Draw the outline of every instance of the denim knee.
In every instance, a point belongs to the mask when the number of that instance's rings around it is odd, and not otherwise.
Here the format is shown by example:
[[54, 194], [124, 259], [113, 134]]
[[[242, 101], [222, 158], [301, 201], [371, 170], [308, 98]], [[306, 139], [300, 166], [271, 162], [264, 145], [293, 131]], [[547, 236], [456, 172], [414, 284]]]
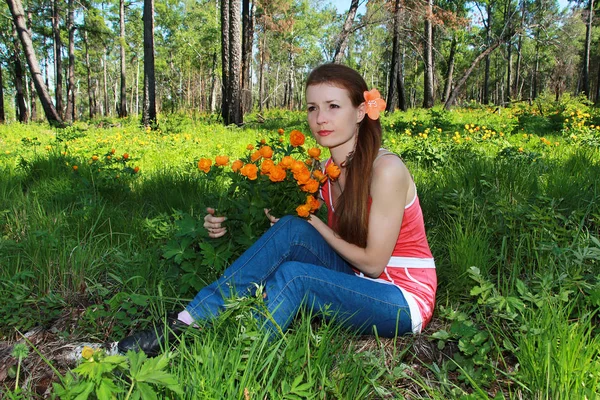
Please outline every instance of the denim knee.
[[287, 215], [279, 219], [279, 220], [275, 226], [280, 225], [289, 231], [293, 237], [306, 237], [311, 235], [318, 234], [318, 231], [309, 223], [305, 220], [296, 216], [291, 215]]

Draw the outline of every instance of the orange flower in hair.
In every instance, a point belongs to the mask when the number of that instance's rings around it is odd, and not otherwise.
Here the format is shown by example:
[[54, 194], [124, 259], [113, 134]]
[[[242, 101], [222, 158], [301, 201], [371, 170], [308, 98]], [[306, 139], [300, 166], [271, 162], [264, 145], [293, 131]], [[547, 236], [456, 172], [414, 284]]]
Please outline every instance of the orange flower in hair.
[[330, 163], [326, 168], [326, 173], [329, 178], [333, 180], [337, 179], [341, 173], [341, 171], [339, 167], [333, 163]]
[[228, 165], [229, 161], [229, 157], [225, 156], [216, 156], [215, 161], [216, 165], [219, 166], [224, 166]]
[[381, 112], [385, 111], [386, 104], [385, 100], [381, 99], [380, 92], [376, 89], [372, 89], [369, 91], [364, 91], [364, 96], [366, 108], [366, 113], [370, 119], [375, 120], [379, 118]]
[[203, 172], [208, 173], [212, 164], [212, 162], [210, 159], [202, 158], [198, 161], [198, 168], [203, 171]]
[[294, 147], [300, 146], [304, 144], [305, 140], [305, 136], [299, 131], [297, 130], [293, 130], [290, 134], [290, 144]]

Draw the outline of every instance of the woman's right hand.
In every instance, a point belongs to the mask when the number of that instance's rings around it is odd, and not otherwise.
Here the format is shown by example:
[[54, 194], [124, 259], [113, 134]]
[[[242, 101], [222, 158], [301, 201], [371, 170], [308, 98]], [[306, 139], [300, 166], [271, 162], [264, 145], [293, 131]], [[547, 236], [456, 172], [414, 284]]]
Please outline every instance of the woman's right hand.
[[221, 225], [227, 218], [223, 216], [220, 217], [214, 216], [215, 211], [213, 208], [207, 207], [206, 210], [208, 214], [204, 217], [204, 221], [205, 221], [203, 226], [207, 229], [209, 237], [214, 238], [218, 238], [223, 236], [227, 231], [226, 227]]

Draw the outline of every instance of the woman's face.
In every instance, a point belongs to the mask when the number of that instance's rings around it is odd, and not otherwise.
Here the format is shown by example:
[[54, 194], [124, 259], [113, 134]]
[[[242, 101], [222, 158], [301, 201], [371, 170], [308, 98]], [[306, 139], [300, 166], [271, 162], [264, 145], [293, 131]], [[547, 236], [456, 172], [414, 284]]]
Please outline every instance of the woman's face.
[[318, 144], [332, 149], [337, 148], [345, 149], [347, 147], [349, 152], [353, 150], [357, 132], [357, 124], [364, 118], [365, 112], [365, 108], [364, 103], [357, 107], [353, 105], [347, 90], [327, 83], [307, 86], [306, 93], [308, 120], [309, 126]]

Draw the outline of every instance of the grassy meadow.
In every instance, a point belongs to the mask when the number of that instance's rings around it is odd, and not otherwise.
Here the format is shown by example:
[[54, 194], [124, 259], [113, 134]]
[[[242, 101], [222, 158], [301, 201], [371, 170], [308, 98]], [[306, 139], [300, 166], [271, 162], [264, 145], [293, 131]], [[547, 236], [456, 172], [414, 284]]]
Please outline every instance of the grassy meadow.
[[283, 399], [418, 398], [595, 399], [600, 391], [600, 338], [599, 334], [600, 279], [600, 111], [566, 97], [559, 103], [547, 100], [500, 109], [481, 107], [452, 110], [415, 110], [383, 116], [384, 146], [402, 156], [414, 176], [425, 216], [427, 233], [437, 266], [439, 285], [435, 318], [421, 335], [384, 339], [356, 336], [333, 322], [301, 314], [282, 338], [270, 342], [251, 315], [262, 310], [260, 296], [231, 298], [224, 317], [210, 327], [186, 333], [175, 351], [150, 360], [135, 354], [109, 357], [97, 352], [86, 356], [74, 370], [53, 362], [47, 343], [24, 340], [23, 334], [41, 326], [54, 343], [113, 341], [186, 304], [201, 287], [211, 281], [268, 226], [268, 221], [251, 212], [232, 219], [228, 236], [213, 241], [207, 238], [202, 225], [205, 207], [224, 204], [228, 180], [210, 179], [197, 167], [198, 159], [227, 155], [233, 160], [247, 153], [247, 145], [297, 129], [309, 135], [304, 113], [277, 110], [248, 116], [244, 128], [223, 127], [213, 115], [171, 115], [160, 118], [160, 130], [145, 131], [135, 119], [102, 119], [77, 123], [61, 131], [44, 124], [0, 125], [0, 339], [5, 346], [4, 368], [0, 362], [0, 398], [34, 398], [52, 394], [61, 398], [130, 398]]

